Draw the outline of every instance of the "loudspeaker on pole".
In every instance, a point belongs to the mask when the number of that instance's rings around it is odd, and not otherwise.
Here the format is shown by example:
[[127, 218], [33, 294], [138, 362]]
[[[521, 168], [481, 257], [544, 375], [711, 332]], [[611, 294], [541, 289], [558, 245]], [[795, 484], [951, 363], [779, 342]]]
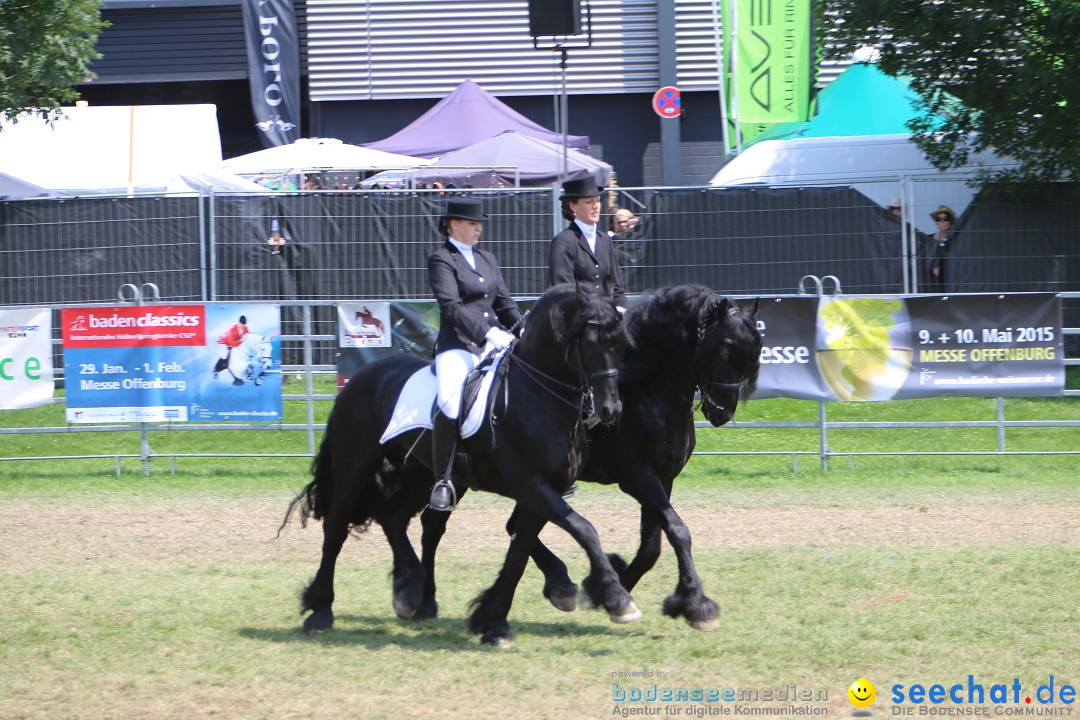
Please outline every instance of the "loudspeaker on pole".
[[582, 23], [581, 18], [581, 0], [529, 0], [529, 31], [531, 37], [576, 35], [581, 34]]

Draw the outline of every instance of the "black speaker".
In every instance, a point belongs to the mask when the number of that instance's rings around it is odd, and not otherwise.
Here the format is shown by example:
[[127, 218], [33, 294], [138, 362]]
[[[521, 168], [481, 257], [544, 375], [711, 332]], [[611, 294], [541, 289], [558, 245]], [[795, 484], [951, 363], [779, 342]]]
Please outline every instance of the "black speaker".
[[529, 28], [531, 37], [576, 35], [581, 33], [581, 0], [529, 0]]

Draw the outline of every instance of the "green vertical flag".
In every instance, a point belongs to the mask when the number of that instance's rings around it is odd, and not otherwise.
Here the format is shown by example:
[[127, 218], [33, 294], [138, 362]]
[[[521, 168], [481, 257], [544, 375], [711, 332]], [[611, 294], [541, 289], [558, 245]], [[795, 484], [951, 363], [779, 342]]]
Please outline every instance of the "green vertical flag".
[[[734, 92], [737, 102], [737, 121], [744, 124], [804, 121], [808, 118], [811, 76], [810, 0], [724, 0], [724, 41], [725, 55], [734, 48]], [[730, 28], [732, 16], [727, 6], [730, 1], [735, 3], [734, 28]], [[730, 43], [730, 36], [733, 29], [737, 35], [736, 42]]]

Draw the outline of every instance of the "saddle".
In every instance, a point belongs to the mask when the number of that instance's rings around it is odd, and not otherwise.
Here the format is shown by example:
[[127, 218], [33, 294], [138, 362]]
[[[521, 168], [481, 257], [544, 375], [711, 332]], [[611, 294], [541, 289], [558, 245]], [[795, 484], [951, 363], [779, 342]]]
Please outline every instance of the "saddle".
[[[432, 420], [437, 409], [437, 383], [433, 364], [416, 371], [403, 386], [386, 429], [380, 439], [381, 445], [411, 430], [432, 428]], [[492, 388], [497, 382], [500, 386], [510, 363], [504, 361], [505, 353], [487, 356], [466, 378], [462, 394], [462, 407], [459, 413], [458, 426], [459, 437], [463, 439], [476, 434], [487, 417], [497, 422], [495, 414], [495, 393]]]

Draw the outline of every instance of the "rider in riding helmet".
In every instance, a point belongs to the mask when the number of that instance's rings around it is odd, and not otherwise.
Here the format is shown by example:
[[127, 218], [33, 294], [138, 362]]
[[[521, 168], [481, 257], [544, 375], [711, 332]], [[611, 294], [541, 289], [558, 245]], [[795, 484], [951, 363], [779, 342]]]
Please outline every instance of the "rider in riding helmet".
[[484, 353], [508, 347], [515, 338], [506, 328], [513, 328], [521, 318], [517, 305], [508, 292], [494, 255], [477, 247], [487, 216], [482, 210], [480, 200], [455, 198], [448, 200], [446, 212], [440, 219], [440, 229], [446, 240], [428, 259], [429, 284], [440, 308], [440, 328], [435, 347], [435, 367], [438, 385], [438, 411], [432, 421], [433, 468], [437, 479], [432, 491], [429, 506], [434, 510], [449, 511], [454, 509], [456, 498], [451, 476], [452, 462], [455, 452], [463, 383], [469, 371], [478, 365]]

